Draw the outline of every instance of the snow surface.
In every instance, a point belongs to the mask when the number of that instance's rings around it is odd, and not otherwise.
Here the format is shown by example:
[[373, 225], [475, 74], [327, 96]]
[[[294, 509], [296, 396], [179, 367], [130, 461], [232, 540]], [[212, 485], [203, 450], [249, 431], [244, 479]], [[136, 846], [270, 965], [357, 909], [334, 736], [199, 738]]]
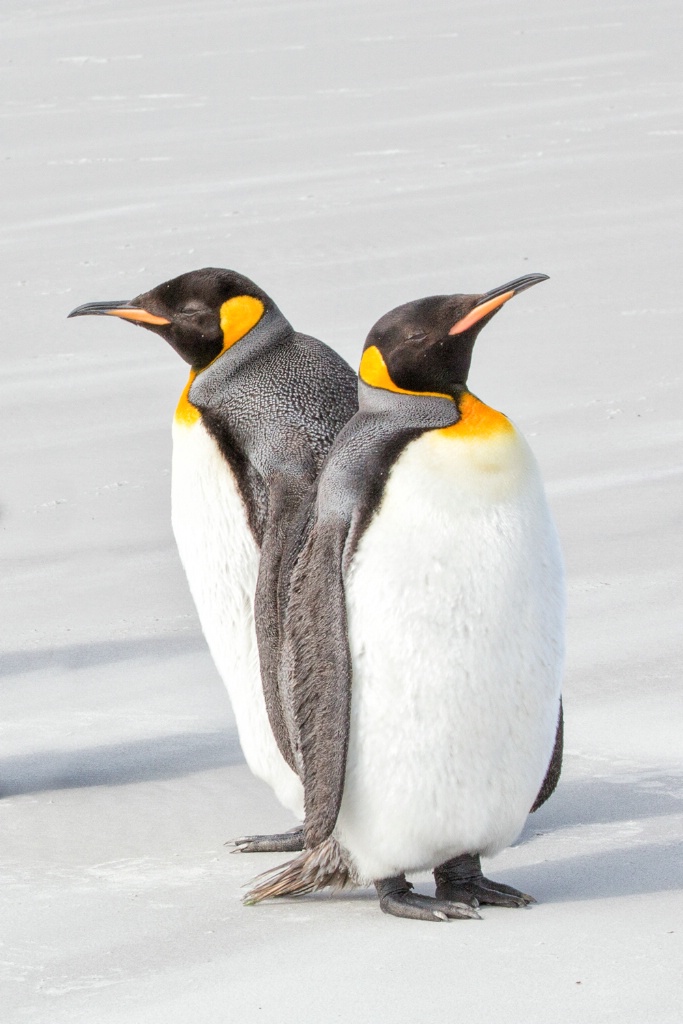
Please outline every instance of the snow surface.
[[[3, 370], [3, 656], [0, 773], [2, 1023], [203, 1024], [322, 1021], [621, 1024], [683, 1021], [681, 593], [681, 153], [680, 3], [535, 0], [296, 0], [4, 0], [0, 14]], [[206, 652], [173, 544], [169, 522], [170, 417], [186, 375], [180, 360], [154, 337], [115, 320], [64, 319], [82, 301], [127, 298], [181, 272], [206, 265], [233, 266], [265, 286], [296, 326], [329, 341], [355, 363], [370, 325], [391, 306], [430, 293], [485, 290], [529, 271], [548, 272], [552, 279], [512, 302], [480, 337], [471, 377], [472, 389], [520, 423], [541, 461], [566, 552], [570, 592], [566, 706], [568, 755], [560, 791], [529, 823], [520, 841], [486, 866], [491, 875], [535, 894], [541, 902], [528, 912], [484, 908], [483, 921], [428, 925], [384, 917], [371, 892], [242, 908], [239, 887], [279, 858], [230, 856], [223, 841], [245, 833], [290, 827], [288, 816], [243, 764], [226, 695]]]

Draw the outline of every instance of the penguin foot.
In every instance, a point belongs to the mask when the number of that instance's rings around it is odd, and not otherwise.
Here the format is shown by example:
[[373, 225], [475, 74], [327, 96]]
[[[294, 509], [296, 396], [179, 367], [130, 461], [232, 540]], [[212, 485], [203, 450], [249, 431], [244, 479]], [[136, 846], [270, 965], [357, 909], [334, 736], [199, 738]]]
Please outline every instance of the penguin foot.
[[475, 904], [430, 897], [412, 892], [413, 887], [404, 874], [380, 880], [374, 882], [380, 901], [380, 908], [383, 912], [394, 916], [429, 921], [445, 921], [449, 919], [481, 919], [474, 908]]
[[533, 897], [509, 886], [488, 879], [483, 876], [478, 855], [462, 855], [439, 865], [434, 871], [437, 898], [446, 900], [459, 901], [474, 906], [485, 904], [509, 907], [522, 907], [537, 902]]
[[304, 847], [304, 835], [302, 825], [297, 827], [285, 833], [269, 835], [260, 835], [244, 836], [228, 842], [224, 845], [232, 848], [230, 853], [289, 852], [301, 852]]

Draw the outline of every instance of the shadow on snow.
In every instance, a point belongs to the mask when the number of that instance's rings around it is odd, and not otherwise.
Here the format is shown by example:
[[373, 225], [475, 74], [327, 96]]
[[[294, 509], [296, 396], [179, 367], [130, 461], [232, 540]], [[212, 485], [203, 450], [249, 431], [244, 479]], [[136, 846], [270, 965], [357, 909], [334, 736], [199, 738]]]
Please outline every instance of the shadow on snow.
[[229, 732], [184, 733], [161, 737], [149, 738], [69, 751], [51, 750], [6, 758], [0, 761], [0, 796], [5, 797], [54, 790], [84, 787], [124, 785], [143, 781], [162, 780], [242, 764], [243, 760], [236, 735]]
[[10, 651], [0, 656], [0, 677], [10, 676], [55, 668], [75, 670], [111, 663], [142, 658], [173, 657], [206, 650], [206, 644], [199, 632], [186, 634], [127, 638], [41, 648], [33, 650]]

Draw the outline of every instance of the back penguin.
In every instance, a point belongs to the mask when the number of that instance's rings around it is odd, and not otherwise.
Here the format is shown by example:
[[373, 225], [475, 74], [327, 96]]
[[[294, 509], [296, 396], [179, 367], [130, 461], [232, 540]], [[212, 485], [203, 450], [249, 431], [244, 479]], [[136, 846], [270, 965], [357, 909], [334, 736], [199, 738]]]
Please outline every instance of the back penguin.
[[[560, 549], [535, 459], [511, 420], [474, 397], [467, 384], [474, 343], [482, 328], [511, 297], [547, 278], [534, 273], [480, 295], [435, 296], [402, 305], [381, 318], [368, 335], [360, 366], [359, 411], [339, 434], [292, 532], [281, 570], [281, 687], [298, 768], [305, 785], [305, 853], [255, 886], [245, 902], [355, 882], [374, 882], [385, 913], [426, 920], [476, 917], [478, 905], [526, 906], [533, 897], [483, 877], [479, 857], [493, 855], [516, 839], [531, 808], [546, 799], [556, 784], [561, 760], [560, 689], [563, 657], [564, 587]], [[425, 869], [435, 872], [436, 897], [414, 894], [405, 873]]]
[[[189, 379], [176, 408], [173, 426], [172, 487], [172, 526], [207, 644], [231, 698], [244, 755], [252, 772], [272, 787], [280, 801], [300, 819], [303, 815], [303, 791], [295, 767], [278, 697], [276, 585], [282, 539], [304, 493], [312, 483], [335, 436], [357, 409], [357, 377], [341, 357], [321, 341], [295, 331], [272, 300], [256, 283], [230, 269], [204, 268], [171, 279], [129, 301], [94, 302], [79, 306], [69, 316], [104, 315], [125, 319], [161, 336], [190, 366]], [[237, 849], [301, 849], [301, 831], [273, 837], [249, 837], [237, 841]]]

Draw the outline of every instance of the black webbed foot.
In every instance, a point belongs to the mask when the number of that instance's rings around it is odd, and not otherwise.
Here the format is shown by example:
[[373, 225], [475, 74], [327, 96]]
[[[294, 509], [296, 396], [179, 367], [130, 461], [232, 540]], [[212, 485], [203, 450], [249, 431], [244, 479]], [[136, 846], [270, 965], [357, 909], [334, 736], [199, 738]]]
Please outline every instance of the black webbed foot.
[[437, 898], [463, 902], [473, 906], [484, 904], [512, 907], [522, 907], [537, 902], [534, 898], [511, 887], [485, 878], [482, 873], [479, 856], [466, 854], [452, 859], [437, 867], [434, 871]]
[[304, 835], [302, 825], [284, 833], [269, 835], [259, 835], [245, 836], [228, 842], [224, 845], [232, 848], [230, 853], [248, 853], [271, 852], [281, 853], [302, 851], [304, 846]]
[[445, 921], [449, 919], [481, 919], [471, 905], [446, 899], [437, 899], [412, 892], [413, 886], [406, 879], [404, 874], [393, 877], [379, 880], [374, 882], [380, 901], [380, 907], [383, 912], [394, 916], [429, 921]]

